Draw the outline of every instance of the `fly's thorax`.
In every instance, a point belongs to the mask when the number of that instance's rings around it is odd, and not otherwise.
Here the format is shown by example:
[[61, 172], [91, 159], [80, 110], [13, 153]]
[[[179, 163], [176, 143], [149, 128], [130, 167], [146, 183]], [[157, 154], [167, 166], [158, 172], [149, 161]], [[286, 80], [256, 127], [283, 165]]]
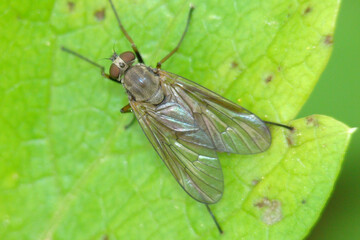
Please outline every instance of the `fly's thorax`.
[[136, 101], [141, 102], [147, 102], [153, 104], [157, 104], [161, 103], [164, 98], [164, 94], [160, 82], [160, 78], [149, 68], [142, 64], [138, 64], [129, 68], [125, 73], [124, 78], [122, 83], [126, 89]]

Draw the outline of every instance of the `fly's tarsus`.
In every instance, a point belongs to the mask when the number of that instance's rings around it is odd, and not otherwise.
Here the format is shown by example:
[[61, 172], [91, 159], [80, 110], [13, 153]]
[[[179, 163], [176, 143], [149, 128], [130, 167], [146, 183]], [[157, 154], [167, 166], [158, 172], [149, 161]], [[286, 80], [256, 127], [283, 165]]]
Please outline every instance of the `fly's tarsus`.
[[130, 128], [135, 122], [136, 121], [136, 117], [133, 115], [133, 117], [131, 121], [127, 124], [125, 125], [124, 129], [126, 130]]
[[273, 125], [285, 128], [289, 130], [294, 130], [294, 127], [285, 125], [283, 124], [273, 122], [267, 121], [263, 121], [267, 124]]
[[223, 234], [223, 231], [221, 227], [216, 218], [212, 212], [208, 204], [205, 204], [206, 207], [214, 222], [220, 234]]
[[187, 22], [185, 28], [183, 32], [180, 40], [176, 46], [171, 52], [158, 62], [156, 68], [159, 69], [160, 69], [162, 64], [174, 54], [179, 48], [188, 30], [192, 14], [192, 13], [195, 8], [191, 3], [188, 15]]

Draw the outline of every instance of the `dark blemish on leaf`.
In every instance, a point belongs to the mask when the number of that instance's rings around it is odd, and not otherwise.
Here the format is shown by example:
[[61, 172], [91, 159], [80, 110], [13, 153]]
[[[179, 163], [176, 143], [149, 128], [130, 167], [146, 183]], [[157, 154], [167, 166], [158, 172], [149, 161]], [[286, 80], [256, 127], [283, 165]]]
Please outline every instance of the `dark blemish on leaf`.
[[333, 36], [331, 35], [327, 35], [326, 37], [325, 35], [324, 42], [326, 45], [332, 45], [333, 43]]
[[283, 70], [282, 66], [279, 65], [277, 69], [279, 72]]
[[296, 129], [294, 128], [289, 131], [287, 131], [286, 136], [286, 140], [288, 144], [289, 147], [296, 145], [295, 144], [294, 136], [296, 131]]
[[231, 64], [231, 68], [233, 68], [233, 69], [239, 66], [239, 64], [235, 61], [234, 60]]
[[254, 206], [259, 207], [257, 208], [262, 208], [266, 206], [269, 206], [271, 202], [270, 201], [267, 197], [264, 197], [262, 200], [254, 204]]
[[70, 1], [67, 2], [69, 12], [73, 12], [73, 11], [75, 7], [75, 3]]
[[273, 80], [274, 76], [272, 75], [268, 75], [265, 79], [265, 83], [269, 83]]
[[102, 240], [109, 240], [109, 238], [107, 234], [106, 234], [102, 236]]
[[310, 11], [311, 13], [313, 9], [309, 6], [304, 10], [303, 15], [306, 15], [310, 13]]
[[307, 117], [305, 118], [306, 120], [306, 124], [309, 126], [318, 127], [319, 125], [318, 120], [312, 116]]
[[292, 137], [292, 135], [287, 135], [286, 138], [286, 140], [288, 144], [288, 146], [293, 146], [294, 145], [294, 141]]
[[283, 217], [281, 203], [279, 200], [271, 200], [266, 197], [265, 197], [258, 202], [253, 205], [257, 207], [262, 210], [263, 215], [262, 216], [262, 221], [268, 225], [272, 225], [282, 220]]
[[98, 21], [100, 21], [104, 20], [105, 16], [105, 8], [98, 10], [94, 12], [94, 15]]
[[301, 202], [302, 204], [306, 204], [306, 200], [304, 198]]
[[255, 186], [262, 180], [257, 179], [253, 179], [255, 180], [252, 180], [251, 184], [254, 186]]

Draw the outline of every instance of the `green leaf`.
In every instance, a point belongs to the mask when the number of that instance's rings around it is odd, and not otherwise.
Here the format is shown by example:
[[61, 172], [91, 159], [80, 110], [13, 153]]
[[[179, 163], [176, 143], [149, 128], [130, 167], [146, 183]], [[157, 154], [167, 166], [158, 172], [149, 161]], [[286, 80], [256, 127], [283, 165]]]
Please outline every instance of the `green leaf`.
[[[137, 125], [125, 131], [124, 127], [133, 117], [119, 114], [119, 109], [128, 102], [122, 87], [102, 79], [98, 69], [59, 50], [61, 46], [66, 46], [108, 67], [110, 63], [102, 58], [111, 56], [113, 46], [118, 52], [129, 50], [130, 46], [119, 30], [109, 4], [104, 0], [90, 1], [53, 1], [33, 2], [21, 0], [1, 2], [0, 75], [0, 219], [0, 236], [5, 239], [120, 239], [161, 239], [218, 238], [219, 234], [204, 207], [186, 195], [169, 173]], [[295, 117], [308, 97], [327, 62], [332, 48], [332, 36], [339, 4], [338, 0], [272, 1], [192, 1], [196, 7], [189, 31], [179, 52], [163, 65], [163, 69], [193, 80], [244, 106], [264, 119], [293, 125], [297, 129], [293, 132], [272, 126], [273, 146], [265, 153], [248, 156], [221, 154], [220, 159], [224, 169], [225, 191], [223, 199], [211, 208], [225, 231], [223, 238], [231, 239], [303, 239], [315, 223], [331, 192], [353, 129], [326, 116], [313, 116], [287, 123]], [[175, 46], [183, 30], [189, 3], [182, 1], [116, 1], [116, 6], [123, 22], [142, 53], [147, 64], [153, 66]]]

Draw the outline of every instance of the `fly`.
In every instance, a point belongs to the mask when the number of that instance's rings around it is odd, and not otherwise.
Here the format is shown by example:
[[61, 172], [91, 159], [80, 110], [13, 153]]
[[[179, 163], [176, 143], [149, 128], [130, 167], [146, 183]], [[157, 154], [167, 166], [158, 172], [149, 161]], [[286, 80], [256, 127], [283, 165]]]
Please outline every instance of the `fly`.
[[121, 113], [133, 112], [148, 139], [174, 177], [181, 186], [193, 199], [204, 204], [215, 223], [220, 233], [224, 233], [208, 205], [216, 203], [222, 198], [224, 185], [222, 169], [216, 152], [223, 152], [239, 154], [254, 154], [266, 151], [271, 146], [271, 134], [266, 124], [277, 125], [291, 130], [293, 128], [282, 124], [264, 121], [251, 112], [215, 93], [193, 82], [173, 73], [167, 72], [161, 69], [162, 64], [178, 50], [188, 29], [194, 7], [190, 6], [185, 29], [178, 44], [171, 52], [158, 62], [156, 68], [146, 66], [140, 53], [134, 42], [123, 26], [111, 0], [109, 0], [121, 31], [131, 44], [133, 52], [129, 51], [120, 54], [114, 53], [111, 58], [112, 63], [109, 70], [109, 74], [105, 73], [104, 67], [77, 53], [64, 47], [63, 50], [80, 58], [99, 68], [102, 76], [122, 85], [127, 92], [129, 104], [121, 109]]

